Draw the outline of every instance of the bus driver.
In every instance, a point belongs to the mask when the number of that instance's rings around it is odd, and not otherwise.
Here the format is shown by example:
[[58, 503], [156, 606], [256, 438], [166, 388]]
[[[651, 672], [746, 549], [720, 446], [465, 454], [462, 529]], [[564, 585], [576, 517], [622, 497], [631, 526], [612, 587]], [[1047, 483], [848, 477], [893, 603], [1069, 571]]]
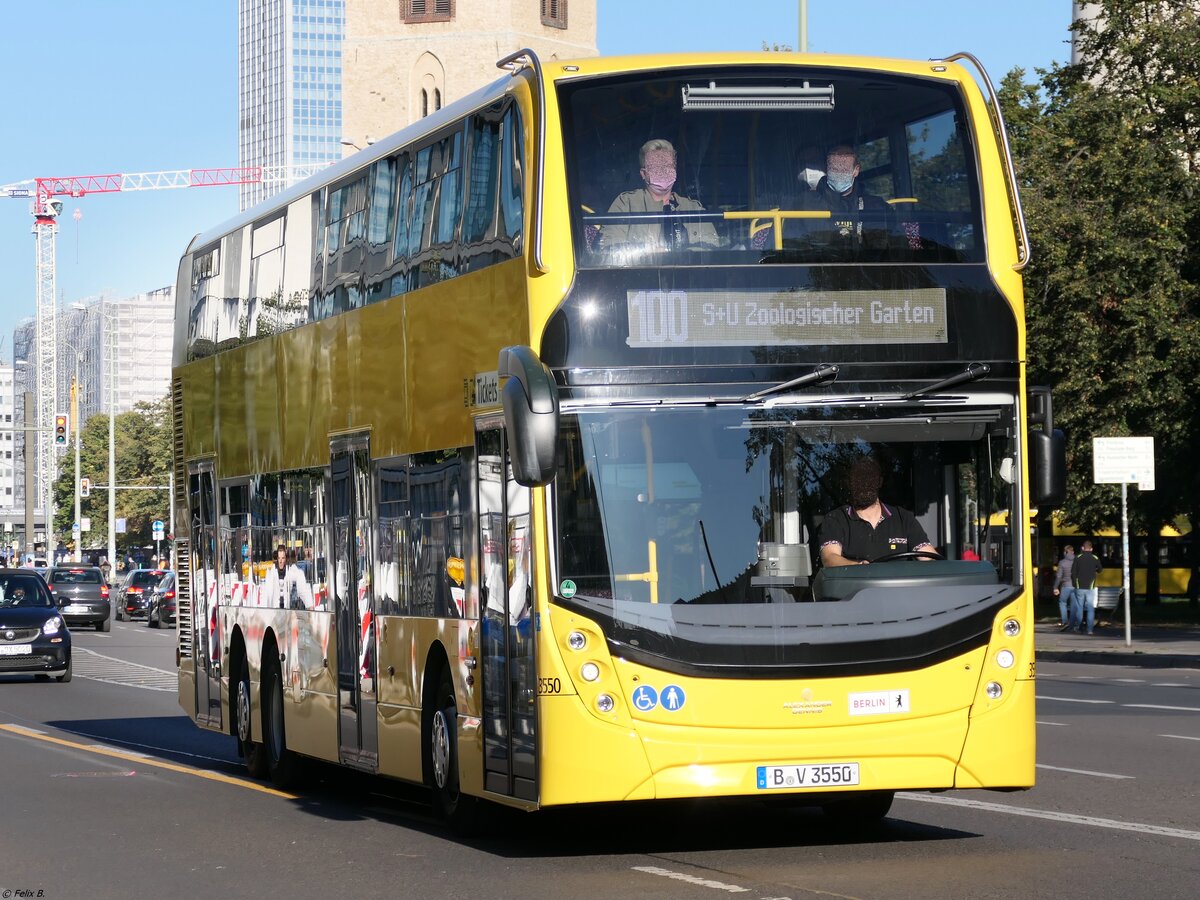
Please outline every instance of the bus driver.
[[935, 552], [924, 531], [912, 512], [894, 505], [881, 503], [879, 491], [883, 481], [881, 469], [873, 457], [862, 457], [852, 465], [849, 476], [850, 504], [833, 509], [825, 517], [821, 527], [821, 561], [825, 567], [865, 564], [888, 554], [915, 551]]

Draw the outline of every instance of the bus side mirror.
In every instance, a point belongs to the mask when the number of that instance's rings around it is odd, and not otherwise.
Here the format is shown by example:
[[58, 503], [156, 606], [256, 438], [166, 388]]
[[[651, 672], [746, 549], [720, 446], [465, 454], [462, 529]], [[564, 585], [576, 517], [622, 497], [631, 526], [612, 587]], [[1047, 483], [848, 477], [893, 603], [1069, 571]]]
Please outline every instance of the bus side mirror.
[[547, 486], [554, 478], [557, 468], [556, 452], [558, 437], [559, 413], [556, 386], [552, 374], [529, 346], [518, 345], [501, 349], [498, 363], [498, 376], [507, 380], [502, 389], [501, 396], [515, 481], [523, 487]]
[[1050, 510], [1058, 508], [1065, 502], [1067, 490], [1066, 481], [1066, 438], [1062, 431], [1054, 427], [1052, 395], [1048, 387], [1036, 386], [1029, 389], [1029, 425], [1041, 425], [1041, 430], [1029, 432], [1031, 483], [1030, 497], [1031, 505], [1041, 510]]
[[1066, 440], [1063, 432], [1057, 429], [1052, 432], [1038, 431], [1030, 433], [1032, 478], [1031, 491], [1031, 505], [1040, 510], [1052, 510], [1061, 506], [1066, 500]]

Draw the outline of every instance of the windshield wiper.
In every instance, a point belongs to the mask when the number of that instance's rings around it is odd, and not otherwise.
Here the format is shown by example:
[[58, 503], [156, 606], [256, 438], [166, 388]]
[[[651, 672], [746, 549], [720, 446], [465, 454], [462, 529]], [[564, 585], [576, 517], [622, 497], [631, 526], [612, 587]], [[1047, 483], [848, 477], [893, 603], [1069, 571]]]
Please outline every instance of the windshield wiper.
[[965, 371], [905, 394], [901, 399], [908, 400], [961, 384], [977, 380], [986, 376], [990, 373], [991, 369], [990, 365], [982, 363], [970, 363]]
[[841, 367], [830, 364], [823, 364], [807, 374], [751, 394], [744, 398], [743, 402], [749, 402], [794, 388], [836, 380]]

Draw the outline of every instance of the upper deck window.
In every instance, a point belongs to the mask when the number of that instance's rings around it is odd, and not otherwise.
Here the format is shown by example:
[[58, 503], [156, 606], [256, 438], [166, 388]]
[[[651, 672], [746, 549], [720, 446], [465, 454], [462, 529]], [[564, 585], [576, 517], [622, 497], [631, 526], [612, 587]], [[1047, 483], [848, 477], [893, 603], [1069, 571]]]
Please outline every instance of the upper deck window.
[[586, 267], [784, 263], [838, 263], [977, 262], [983, 257], [977, 165], [960, 93], [954, 85], [937, 80], [838, 70], [781, 70], [718, 69], [590, 80], [561, 86], [572, 215], [579, 264]]

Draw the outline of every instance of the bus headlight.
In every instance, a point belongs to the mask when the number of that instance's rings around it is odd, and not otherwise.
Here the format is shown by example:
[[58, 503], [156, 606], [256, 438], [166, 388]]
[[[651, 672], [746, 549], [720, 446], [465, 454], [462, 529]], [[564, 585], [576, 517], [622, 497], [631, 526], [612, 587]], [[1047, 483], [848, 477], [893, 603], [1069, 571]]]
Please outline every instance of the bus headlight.
[[1018, 636], [1021, 630], [1020, 623], [1014, 619], [1009, 619], [1004, 622], [1003, 631], [1006, 636], [1011, 638]]
[[574, 651], [580, 651], [586, 646], [587, 642], [586, 636], [581, 632], [577, 631], [573, 631], [568, 634], [567, 641], [568, 647]]
[[1003, 690], [1000, 684], [994, 681], [988, 683], [985, 689], [988, 697], [993, 700], [997, 700], [1002, 696]]
[[613, 699], [610, 695], [602, 693], [597, 696], [596, 701], [596, 707], [599, 712], [604, 713], [608, 713], [612, 711], [615, 704]]
[[590, 661], [583, 664], [580, 670], [581, 677], [588, 682], [595, 682], [600, 676], [600, 667], [595, 663]]
[[1012, 668], [1015, 660], [1014, 655], [1009, 649], [1001, 649], [996, 656], [996, 662], [998, 666], [1004, 669]]

